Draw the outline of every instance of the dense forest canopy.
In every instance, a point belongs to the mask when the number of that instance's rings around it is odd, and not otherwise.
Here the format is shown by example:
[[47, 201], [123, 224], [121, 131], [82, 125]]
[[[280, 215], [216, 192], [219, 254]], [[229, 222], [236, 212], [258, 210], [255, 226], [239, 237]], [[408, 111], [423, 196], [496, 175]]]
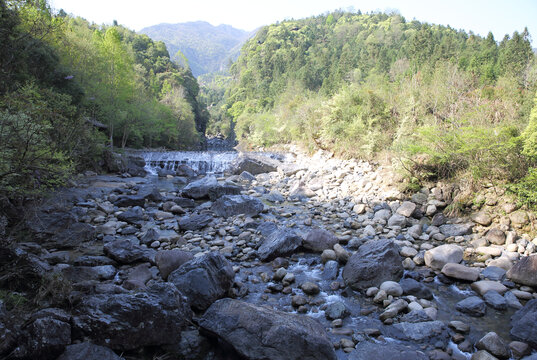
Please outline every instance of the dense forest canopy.
[[485, 38], [449, 27], [405, 20], [401, 15], [380, 13], [365, 14], [339, 11], [301, 20], [292, 20], [264, 27], [244, 45], [239, 58], [231, 68], [233, 81], [227, 92], [222, 114], [236, 123], [236, 132], [240, 140], [256, 147], [291, 142], [300, 143], [312, 149], [318, 148], [330, 150], [345, 156], [371, 158], [386, 150], [396, 155], [414, 175], [431, 178], [446, 176], [468, 171], [477, 177], [503, 178], [513, 180], [525, 175], [535, 159], [523, 155], [522, 148], [529, 146], [528, 123], [537, 84], [537, 67], [527, 28], [497, 41], [490, 32]]
[[199, 86], [191, 71], [172, 63], [164, 43], [151, 40], [147, 35], [141, 35], [116, 24], [112, 26], [98, 26], [80, 18], [69, 17], [62, 11], [54, 15], [46, 0], [0, 0], [0, 100], [0, 193], [38, 191], [57, 184], [76, 168], [90, 167], [98, 163], [105, 146], [157, 147], [161, 146], [174, 149], [186, 149], [198, 146], [205, 131], [208, 116], [204, 107], [198, 101]]

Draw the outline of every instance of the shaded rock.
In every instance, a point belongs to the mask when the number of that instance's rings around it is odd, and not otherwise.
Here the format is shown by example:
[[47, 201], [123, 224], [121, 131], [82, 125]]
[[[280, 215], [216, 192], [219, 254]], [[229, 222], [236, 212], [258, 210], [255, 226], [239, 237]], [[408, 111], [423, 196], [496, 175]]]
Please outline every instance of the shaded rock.
[[143, 262], [149, 262], [154, 263], [154, 258], [156, 253], [154, 249], [145, 248], [135, 243], [128, 239], [120, 238], [105, 244], [103, 248], [105, 254], [120, 263], [124, 264], [128, 264], [140, 261]]
[[507, 344], [503, 340], [502, 338], [498, 336], [495, 332], [489, 332], [477, 342], [475, 346], [479, 350], [486, 350], [491, 354], [501, 359], [506, 359], [510, 357], [510, 352]]
[[130, 290], [139, 289], [144, 289], [147, 282], [152, 278], [152, 274], [149, 268], [149, 264], [141, 264], [130, 270], [127, 280], [123, 283], [123, 287]]
[[87, 342], [82, 343], [70, 345], [66, 347], [64, 353], [56, 360], [121, 360], [122, 358], [115, 354], [111, 349], [101, 346], [97, 345]]
[[52, 315], [38, 318], [33, 321], [25, 327], [24, 335], [18, 341], [18, 345], [13, 354], [14, 358], [43, 359], [54, 359], [64, 351], [66, 345], [71, 344], [71, 326], [68, 319], [59, 319]]
[[343, 279], [347, 285], [356, 290], [364, 290], [373, 286], [377, 286], [383, 282], [388, 280], [397, 281], [402, 277], [403, 272], [402, 259], [399, 253], [399, 248], [392, 240], [371, 240], [360, 246], [358, 251], [351, 256], [343, 270]]
[[479, 277], [481, 271], [477, 268], [468, 267], [461, 264], [451, 263], [446, 263], [443, 267], [441, 271], [444, 275], [457, 279], [461, 280], [470, 281], [476, 281]]
[[456, 309], [461, 312], [469, 315], [475, 317], [480, 317], [485, 315], [486, 311], [486, 305], [484, 301], [480, 298], [476, 296], [471, 296], [461, 301], [456, 304]]
[[112, 265], [103, 265], [101, 266], [96, 266], [92, 267], [88, 266], [69, 266], [61, 268], [61, 273], [65, 278], [74, 283], [77, 283], [85, 281], [97, 281], [108, 280], [113, 279], [117, 272], [116, 268]]
[[388, 227], [395, 227], [393, 226], [405, 227], [407, 222], [407, 218], [404, 216], [400, 214], [393, 214], [388, 220]]
[[90, 241], [94, 239], [96, 231], [94, 227], [85, 223], [77, 222], [68, 226], [67, 228], [60, 231], [51, 237], [46, 243], [56, 247], [60, 249], [69, 248], [75, 247], [79, 245]]
[[406, 217], [410, 217], [416, 208], [416, 204], [412, 202], [406, 201], [405, 200], [397, 210], [396, 213], [402, 215]]
[[311, 251], [317, 252], [321, 252], [327, 249], [332, 249], [334, 245], [338, 243], [338, 241], [334, 234], [324, 229], [320, 228], [315, 228], [310, 231], [306, 236], [303, 241], [303, 247]]
[[294, 230], [286, 229], [279, 229], [271, 232], [263, 239], [261, 244], [257, 251], [259, 257], [262, 261], [271, 260], [280, 256], [286, 256], [294, 252], [302, 243], [302, 239]]
[[144, 221], [144, 213], [142, 208], [138, 206], [136, 206], [126, 211], [121, 213], [117, 216], [118, 220], [126, 222], [130, 224], [141, 225]]
[[181, 331], [190, 322], [191, 314], [181, 294], [173, 284], [167, 283], [153, 283], [146, 292], [141, 292], [133, 294], [104, 294], [85, 297], [75, 309], [75, 315], [73, 319], [73, 334], [75, 338], [87, 337], [97, 344], [123, 351], [135, 349], [145, 346], [155, 346], [178, 343]]
[[218, 184], [218, 186], [213, 187], [209, 189], [208, 195], [210, 200], [215, 200], [225, 195], [238, 195], [240, 194], [242, 189], [240, 186], [233, 184], [227, 183], [223, 183], [225, 184]]
[[506, 273], [506, 270], [500, 267], [494, 266], [492, 266], [488, 265], [481, 273], [481, 275], [486, 279], [494, 281], [501, 281], [504, 277]]
[[391, 342], [387, 343], [374, 343], [365, 341], [357, 344], [355, 350], [349, 354], [348, 360], [376, 360], [380, 359], [401, 360], [407, 360], [411, 359], [416, 360], [428, 360], [429, 358], [427, 355], [420, 351], [403, 345], [398, 343]]
[[515, 265], [507, 272], [506, 276], [511, 280], [517, 283], [533, 287], [537, 287], [537, 255], [530, 255], [532, 256], [521, 257]]
[[186, 230], [191, 230], [195, 231], [200, 230], [207, 226], [213, 219], [212, 215], [205, 213], [199, 214], [187, 215], [180, 218], [178, 222], [181, 229]]
[[117, 199], [113, 202], [115, 206], [122, 207], [131, 207], [138, 206], [143, 207], [145, 204], [145, 199], [143, 196], [137, 195], [121, 195], [117, 197]]
[[535, 324], [537, 324], [537, 299], [534, 299], [527, 302], [524, 307], [516, 312], [511, 318], [511, 327], [510, 334], [512, 338], [530, 344], [533, 348], [537, 348], [537, 333], [535, 330]]
[[233, 283], [235, 275], [231, 265], [221, 254], [213, 252], [194, 259], [182, 265], [168, 275], [168, 281], [176, 285], [181, 292], [187, 296], [190, 306], [198, 310], [205, 310], [215, 301], [225, 295], [231, 287]]
[[198, 199], [209, 198], [209, 194], [211, 190], [219, 186], [217, 179], [214, 175], [207, 175], [207, 176], [199, 180], [192, 182], [185, 186], [182, 190], [182, 195], [186, 197], [194, 199]]
[[322, 325], [310, 317], [286, 313], [232, 299], [223, 299], [216, 302], [210, 307], [199, 321], [199, 325], [208, 332], [214, 334], [233, 347], [240, 355], [253, 360], [315, 360], [336, 359], [336, 355]]
[[248, 155], [241, 154], [233, 163], [231, 168], [232, 173], [238, 175], [245, 171], [246, 171], [254, 175], [276, 171], [278, 166], [278, 162], [264, 156], [260, 156]]
[[413, 323], [405, 322], [398, 323], [386, 329], [386, 335], [400, 340], [420, 343], [425, 344], [435, 344], [440, 341], [445, 347], [449, 341], [449, 336], [447, 326], [441, 321], [428, 321], [424, 322]]
[[443, 268], [445, 264], [450, 263], [460, 263], [463, 257], [463, 250], [459, 246], [451, 244], [445, 244], [429, 250], [425, 252], [424, 260], [426, 265], [434, 269], [438, 269], [439, 270]]
[[176, 175], [182, 177], [192, 178], [197, 176], [197, 174], [192, 168], [185, 164], [179, 164], [177, 167], [175, 174]]
[[263, 203], [256, 198], [244, 195], [224, 195], [214, 202], [211, 208], [211, 210], [219, 216], [227, 218], [239, 214], [244, 214], [251, 217], [256, 216], [263, 211], [264, 207]]
[[497, 228], [493, 228], [488, 231], [487, 232], [485, 236], [486, 239], [489, 243], [497, 245], [501, 245], [505, 244], [506, 238], [505, 233]]
[[177, 249], [169, 250], [158, 251], [155, 256], [155, 262], [163, 279], [166, 280], [169, 274], [180, 266], [189, 261], [193, 259], [193, 254], [190, 252], [184, 251]]
[[349, 312], [343, 302], [338, 301], [333, 303], [329, 304], [325, 310], [325, 315], [328, 320], [341, 319], [345, 318], [349, 313]]
[[315, 295], [319, 293], [320, 291], [320, 289], [318, 285], [312, 282], [306, 282], [301, 285], [301, 289], [303, 290], [305, 294], [310, 295]]
[[475, 291], [482, 296], [483, 296], [489, 291], [493, 290], [503, 295], [508, 289], [504, 285], [500, 283], [495, 281], [485, 280], [480, 280], [482, 281], [478, 281], [471, 284], [471, 288]]
[[486, 351], [484, 350], [480, 350], [471, 355], [471, 360], [498, 360], [498, 358], [497, 358]]
[[507, 302], [505, 298], [496, 291], [492, 290], [490, 290], [484, 294], [483, 298], [487, 304], [488, 305], [495, 309], [500, 310], [506, 310], [507, 308]]
[[454, 236], [452, 237], [467, 235], [467, 234], [471, 234], [473, 226], [475, 225], [472, 224], [447, 224], [439, 226], [440, 232], [446, 236], [449, 237]]
[[269, 192], [265, 197], [267, 200], [274, 203], [277, 202], [281, 203], [285, 201], [285, 197], [279, 192], [273, 190]]

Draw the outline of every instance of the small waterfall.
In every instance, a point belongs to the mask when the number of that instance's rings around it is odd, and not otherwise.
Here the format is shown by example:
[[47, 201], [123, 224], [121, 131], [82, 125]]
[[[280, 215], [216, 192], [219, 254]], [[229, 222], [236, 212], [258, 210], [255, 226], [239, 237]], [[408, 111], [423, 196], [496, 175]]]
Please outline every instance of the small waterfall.
[[229, 168], [232, 161], [237, 158], [239, 152], [229, 151], [225, 152], [211, 151], [204, 151], [200, 152], [194, 151], [172, 151], [166, 152], [149, 151], [145, 152], [139, 152], [138, 155], [144, 158], [146, 164], [145, 168], [148, 173], [155, 175], [157, 174], [158, 169], [163, 169], [174, 173], [180, 165], [186, 165], [193, 169], [197, 174], [218, 173], [222, 173]]

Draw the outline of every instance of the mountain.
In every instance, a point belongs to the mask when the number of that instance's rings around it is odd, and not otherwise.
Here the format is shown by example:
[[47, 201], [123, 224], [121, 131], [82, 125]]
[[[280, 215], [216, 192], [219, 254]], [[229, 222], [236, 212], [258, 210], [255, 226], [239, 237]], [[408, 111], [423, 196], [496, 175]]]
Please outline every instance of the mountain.
[[[171, 56], [174, 61], [184, 64], [186, 57], [189, 66], [194, 76], [198, 76], [204, 74], [214, 72], [225, 71], [229, 62], [235, 60], [238, 56], [240, 48], [245, 41], [249, 38], [252, 33], [225, 25], [214, 26], [204, 21], [191, 22], [174, 24], [160, 24], [142, 29], [140, 33], [146, 34], [154, 40], [163, 41], [166, 45]], [[179, 50], [182, 54], [178, 55]]]

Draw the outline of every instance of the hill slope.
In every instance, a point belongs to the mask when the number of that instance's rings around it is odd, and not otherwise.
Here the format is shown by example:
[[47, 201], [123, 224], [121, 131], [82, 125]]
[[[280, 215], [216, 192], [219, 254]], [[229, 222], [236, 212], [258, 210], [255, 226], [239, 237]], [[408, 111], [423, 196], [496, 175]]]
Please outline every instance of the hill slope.
[[186, 58], [194, 76], [198, 76], [207, 73], [224, 71], [230, 59], [233, 60], [237, 58], [240, 47], [249, 37], [250, 33], [246, 31], [234, 28], [228, 25], [224, 25], [214, 26], [206, 22], [200, 21], [192, 22], [173, 24], [160, 24], [142, 29], [140, 32], [149, 36], [154, 40], [163, 41], [166, 45], [173, 60], [184, 64], [184, 59], [176, 52], [180, 51]]

